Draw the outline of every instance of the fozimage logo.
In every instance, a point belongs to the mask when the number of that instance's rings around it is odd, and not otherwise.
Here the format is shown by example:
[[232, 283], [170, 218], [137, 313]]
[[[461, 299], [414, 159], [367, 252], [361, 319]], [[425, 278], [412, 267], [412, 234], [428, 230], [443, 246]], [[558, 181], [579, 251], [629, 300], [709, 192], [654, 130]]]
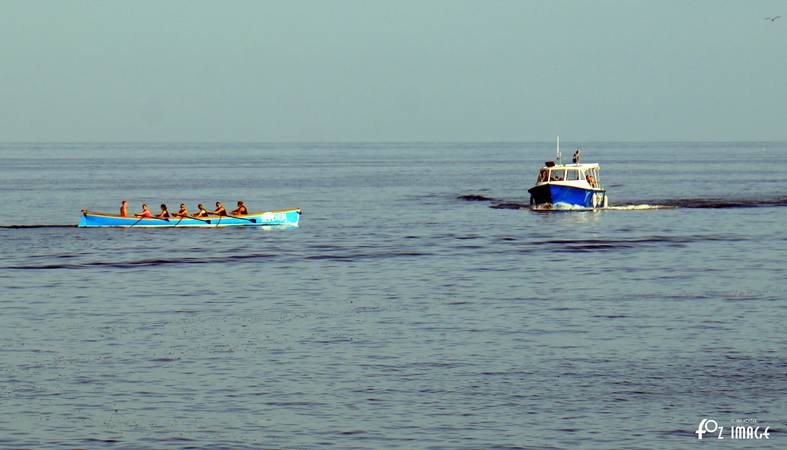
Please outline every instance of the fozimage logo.
[[[757, 419], [753, 418], [745, 419], [732, 419], [731, 423], [740, 425], [731, 425], [727, 427], [719, 425], [717, 421], [713, 419], [702, 419], [695, 433], [700, 441], [707, 432], [709, 438], [724, 439], [740, 440], [757, 439], [770, 439], [769, 430], [769, 426], [763, 427], [757, 424]], [[725, 434], [725, 428], [730, 430]]]

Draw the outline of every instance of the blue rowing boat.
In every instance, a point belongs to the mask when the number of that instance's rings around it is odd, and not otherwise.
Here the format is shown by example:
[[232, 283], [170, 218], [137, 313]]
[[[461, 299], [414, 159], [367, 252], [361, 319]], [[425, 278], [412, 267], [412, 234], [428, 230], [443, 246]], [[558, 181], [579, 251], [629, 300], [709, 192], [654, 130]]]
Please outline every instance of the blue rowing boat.
[[281, 229], [291, 229], [298, 228], [301, 210], [297, 208], [288, 210], [254, 213], [235, 216], [208, 216], [199, 218], [193, 217], [171, 217], [167, 219], [151, 218], [145, 218], [133, 216], [123, 216], [94, 212], [83, 210], [82, 217], [78, 226], [83, 227], [168, 228], [200, 228], [223, 227], [261, 227]]

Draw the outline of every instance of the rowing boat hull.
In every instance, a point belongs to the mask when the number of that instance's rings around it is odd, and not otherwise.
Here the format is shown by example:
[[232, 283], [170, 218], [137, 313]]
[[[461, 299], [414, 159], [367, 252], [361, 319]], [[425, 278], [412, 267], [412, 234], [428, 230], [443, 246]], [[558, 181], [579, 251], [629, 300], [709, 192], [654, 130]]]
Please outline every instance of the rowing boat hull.
[[226, 227], [264, 227], [290, 229], [298, 227], [301, 213], [301, 209], [256, 213], [240, 216], [208, 216], [200, 219], [172, 217], [165, 219], [130, 217], [91, 212], [84, 212], [78, 226], [83, 227], [165, 228], [203, 228]]

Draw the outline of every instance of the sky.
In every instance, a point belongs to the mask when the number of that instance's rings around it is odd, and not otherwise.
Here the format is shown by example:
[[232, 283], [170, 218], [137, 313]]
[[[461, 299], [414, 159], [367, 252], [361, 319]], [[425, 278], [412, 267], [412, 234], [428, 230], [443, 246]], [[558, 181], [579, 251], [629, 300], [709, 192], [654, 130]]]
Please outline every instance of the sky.
[[787, 141], [787, 17], [770, 23], [765, 17], [787, 14], [787, 3], [781, 0], [739, 1], [711, 0], [681, 1], [377, 0], [201, 1], [197, 0], [73, 1], [30, 1], [0, 0], [0, 142], [265, 142], [550, 141], [558, 134], [568, 141]]

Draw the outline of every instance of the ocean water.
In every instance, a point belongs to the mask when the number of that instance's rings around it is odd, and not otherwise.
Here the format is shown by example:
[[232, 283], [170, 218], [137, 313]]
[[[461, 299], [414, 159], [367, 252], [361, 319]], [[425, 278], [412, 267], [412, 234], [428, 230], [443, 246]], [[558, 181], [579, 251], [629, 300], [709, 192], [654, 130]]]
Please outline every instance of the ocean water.
[[[685, 448], [701, 443], [729, 448], [787, 448], [787, 288], [787, 143], [591, 143], [583, 145], [585, 162], [599, 161], [613, 211], [542, 213], [527, 210], [528, 192], [543, 161], [554, 157], [552, 143], [357, 144], [0, 144], [0, 188], [4, 209], [0, 229], [0, 448]], [[245, 201], [253, 211], [303, 207], [301, 228], [290, 232], [249, 229], [77, 229], [81, 208], [114, 213], [124, 198], [135, 212], [142, 202], [167, 205]], [[696, 440], [700, 420], [715, 419], [722, 427], [754, 420], [772, 430], [768, 441]], [[565, 155], [577, 144], [563, 142]]]

